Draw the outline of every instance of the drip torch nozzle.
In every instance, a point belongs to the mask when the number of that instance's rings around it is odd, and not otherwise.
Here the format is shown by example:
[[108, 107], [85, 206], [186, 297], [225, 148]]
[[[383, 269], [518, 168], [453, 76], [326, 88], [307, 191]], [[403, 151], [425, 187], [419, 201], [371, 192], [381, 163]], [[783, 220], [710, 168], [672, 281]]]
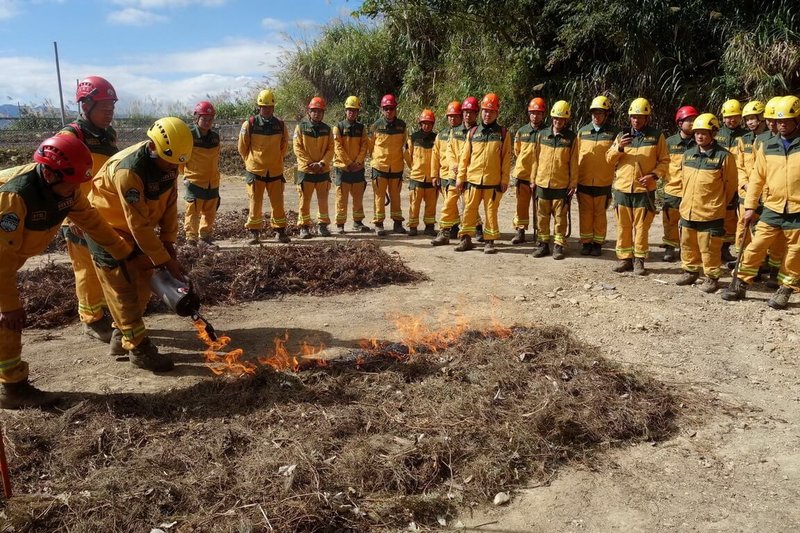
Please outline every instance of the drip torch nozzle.
[[205, 331], [209, 338], [213, 341], [217, 341], [218, 339], [214, 328], [203, 316], [198, 313], [193, 313], [192, 318], [195, 322], [200, 321], [205, 325]]

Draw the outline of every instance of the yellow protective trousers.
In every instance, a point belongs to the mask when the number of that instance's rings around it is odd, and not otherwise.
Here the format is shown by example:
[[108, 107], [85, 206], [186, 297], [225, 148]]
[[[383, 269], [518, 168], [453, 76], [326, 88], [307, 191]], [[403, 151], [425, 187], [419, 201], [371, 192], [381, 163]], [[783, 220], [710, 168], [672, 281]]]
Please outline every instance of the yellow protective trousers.
[[538, 242], [549, 243], [551, 239], [550, 224], [551, 216], [554, 220], [554, 234], [553, 239], [554, 243], [563, 246], [566, 244], [566, 234], [568, 226], [567, 216], [568, 204], [567, 200], [563, 199], [549, 199], [537, 198], [537, 218]]
[[498, 217], [498, 212], [503, 193], [494, 187], [484, 189], [468, 184], [464, 194], [465, 204], [462, 224], [459, 231], [459, 238], [465, 236], [476, 237], [476, 225], [480, 222], [479, 211], [480, 206], [483, 205], [485, 214], [485, 221], [483, 229], [484, 241], [497, 240], [500, 236]]
[[[408, 224], [408, 228], [418, 228], [421, 206], [424, 200], [425, 206], [423, 216], [423, 223], [426, 225], [436, 223], [436, 211], [438, 196], [438, 188], [432, 186], [422, 187], [410, 180], [409, 185], [409, 191], [410, 213]], [[429, 181], [426, 185], [430, 185]]]
[[351, 196], [353, 203], [352, 208], [352, 213], [354, 222], [359, 222], [363, 221], [364, 217], [363, 199], [367, 185], [366, 181], [362, 182], [356, 183], [343, 182], [335, 187], [336, 217], [336, 225], [344, 225], [347, 219], [348, 202]]
[[[773, 242], [768, 251], [767, 259], [769, 267], [774, 268], [779, 268], [786, 254], [787, 248], [786, 238], [781, 233]], [[737, 225], [735, 250], [740, 254], [743, 246], [743, 240], [745, 232], [745, 227], [743, 219], [745, 209], [742, 202], [739, 206], [739, 217]], [[759, 219], [757, 214], [753, 224]]]
[[461, 219], [459, 212], [459, 201], [461, 196], [456, 188], [454, 180], [442, 180], [443, 184], [440, 188], [441, 193], [444, 197], [443, 206], [441, 210], [439, 224], [440, 230], [448, 230], [455, 225], [460, 223]]
[[319, 224], [330, 224], [330, 220], [328, 206], [328, 199], [331, 183], [329, 180], [314, 182], [306, 180], [297, 185], [300, 206], [297, 225], [301, 227], [312, 225], [312, 219], [310, 215], [310, 209], [312, 197], [316, 193], [318, 207], [317, 220]]
[[738, 209], [729, 205], [726, 209], [724, 223], [725, 235], [722, 242], [733, 244], [735, 243], [738, 219], [737, 213]]
[[185, 204], [185, 211], [184, 228], [187, 241], [195, 241], [199, 238], [205, 238], [210, 236], [213, 231], [213, 227], [220, 199], [216, 198], [204, 200], [199, 198]]
[[533, 191], [530, 181], [518, 180], [516, 186], [516, 209], [513, 223], [516, 229], [528, 229], [530, 224], [530, 214], [532, 210], [534, 198], [532, 193]]
[[663, 239], [662, 239], [664, 246], [670, 246], [674, 248], [679, 248], [681, 239], [679, 227], [680, 219], [680, 205], [681, 197], [665, 194], [664, 202], [662, 208]]
[[104, 294], [96, 273], [94, 262], [88, 247], [83, 239], [74, 236], [69, 228], [65, 227], [63, 232], [67, 246], [67, 251], [72, 263], [75, 280], [75, 287], [78, 304], [79, 317], [81, 322], [88, 324], [101, 320], [104, 315], [104, 310], [107, 306]]
[[16, 383], [21, 382], [27, 379], [29, 372], [28, 364], [21, 359], [22, 343], [22, 333], [0, 326], [0, 383]]
[[143, 315], [151, 296], [151, 291], [149, 282], [153, 273], [152, 269], [141, 270], [136, 268], [130, 263], [125, 263], [125, 266], [107, 267], [96, 266], [96, 271], [106, 297], [109, 309], [114, 322], [114, 327], [122, 332], [122, 345], [124, 349], [130, 350], [138, 346], [147, 335], [147, 331], [143, 319]]
[[[780, 267], [778, 281], [784, 286], [788, 286], [796, 292], [800, 291], [800, 220], [796, 227], [783, 227], [766, 223], [763, 218], [755, 226], [753, 238], [744, 251], [744, 255], [738, 271], [738, 277], [747, 284], [751, 283], [758, 274], [761, 265], [768, 250], [772, 248], [781, 236], [785, 239], [787, 247], [786, 255]], [[794, 217], [800, 219], [796, 213]]]
[[680, 242], [682, 269], [688, 272], [698, 273], [702, 270], [707, 277], [713, 279], [719, 279], [721, 272], [721, 250], [724, 238], [713, 231], [705, 231], [683, 225], [680, 229]]
[[377, 175], [373, 179], [374, 203], [374, 214], [373, 223], [383, 223], [386, 217], [385, 205], [385, 198], [388, 193], [390, 208], [390, 218], [398, 223], [404, 220], [402, 213], [401, 198], [402, 178], [389, 178]]
[[580, 242], [584, 244], [591, 243], [604, 244], [607, 233], [607, 209], [609, 201], [609, 195], [605, 194], [597, 196], [584, 193], [579, 190], [577, 193], [579, 212], [579, 222]]
[[649, 230], [655, 215], [655, 210], [651, 207], [654, 200], [653, 193], [624, 193], [620, 191], [614, 191], [613, 195], [616, 204], [615, 208], [617, 227], [616, 254], [618, 259], [647, 258], [649, 251]]
[[249, 213], [245, 228], [249, 230], [260, 230], [264, 228], [263, 204], [265, 190], [269, 199], [271, 211], [271, 217], [270, 222], [272, 228], [285, 228], [287, 225], [284, 204], [284, 184], [282, 176], [276, 178], [271, 178], [269, 182], [257, 180], [247, 184], [247, 188], [249, 200]]

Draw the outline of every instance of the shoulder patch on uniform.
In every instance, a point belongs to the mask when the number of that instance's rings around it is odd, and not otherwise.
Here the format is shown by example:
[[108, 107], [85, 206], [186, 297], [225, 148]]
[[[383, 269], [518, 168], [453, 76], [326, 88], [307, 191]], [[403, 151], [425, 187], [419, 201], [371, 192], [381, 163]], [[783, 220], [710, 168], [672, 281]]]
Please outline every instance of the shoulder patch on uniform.
[[248, 131], [247, 130], [247, 126], [244, 124], [243, 124], [240, 130], [240, 136], [244, 136], [247, 135]]
[[15, 213], [7, 213], [0, 216], [0, 229], [6, 232], [11, 232], [16, 231], [19, 225], [20, 221], [19, 216]]
[[134, 188], [131, 188], [126, 191], [124, 195], [125, 200], [130, 204], [135, 204], [139, 202], [141, 194], [140, 191]]

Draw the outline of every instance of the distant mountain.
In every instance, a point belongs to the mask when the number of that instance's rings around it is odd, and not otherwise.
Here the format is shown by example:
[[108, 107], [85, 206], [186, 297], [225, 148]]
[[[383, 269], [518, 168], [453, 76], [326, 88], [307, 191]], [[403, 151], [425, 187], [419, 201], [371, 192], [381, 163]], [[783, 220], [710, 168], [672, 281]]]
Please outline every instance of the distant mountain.
[[0, 106], [0, 117], [19, 117], [19, 107], [15, 104], [5, 104]]

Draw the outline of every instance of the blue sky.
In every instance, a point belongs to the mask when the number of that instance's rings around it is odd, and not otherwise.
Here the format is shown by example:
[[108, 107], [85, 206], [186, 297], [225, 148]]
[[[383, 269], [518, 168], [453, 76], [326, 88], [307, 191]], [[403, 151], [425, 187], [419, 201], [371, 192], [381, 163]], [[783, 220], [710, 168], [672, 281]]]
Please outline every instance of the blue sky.
[[239, 0], [0, 0], [0, 104], [58, 102], [58, 91], [54, 65], [53, 40], [58, 42], [65, 102], [74, 99], [75, 80], [90, 75], [102, 75], [114, 85], [120, 97], [119, 110], [126, 110], [131, 104], [151, 108], [156, 101], [164, 106], [174, 102], [190, 103], [209, 95], [249, 93], [276, 72], [281, 55], [293, 48], [292, 39], [312, 38], [318, 34], [320, 26], [336, 18], [345, 18], [361, 4], [360, 0], [273, 0], [254, 2]]

